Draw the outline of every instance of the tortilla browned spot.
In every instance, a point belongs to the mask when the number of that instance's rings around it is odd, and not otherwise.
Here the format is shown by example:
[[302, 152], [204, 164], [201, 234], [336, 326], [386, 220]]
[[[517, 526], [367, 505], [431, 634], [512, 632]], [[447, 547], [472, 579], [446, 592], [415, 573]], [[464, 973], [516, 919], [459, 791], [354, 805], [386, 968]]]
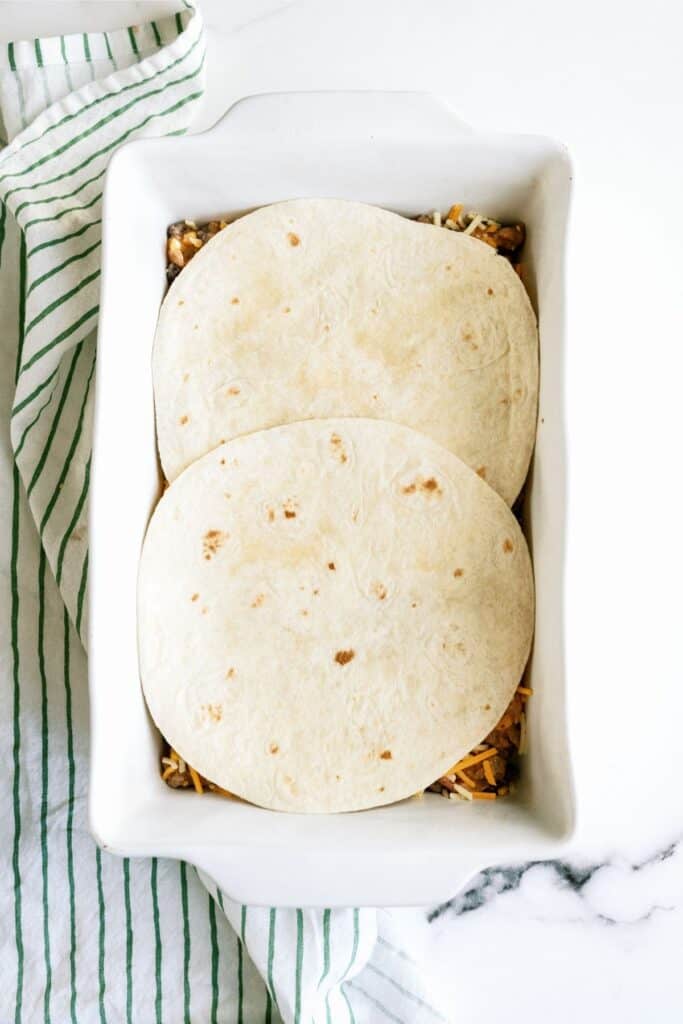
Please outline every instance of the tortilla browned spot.
[[341, 650], [337, 651], [334, 657], [335, 662], [340, 665], [343, 666], [350, 662], [355, 656], [355, 652], [352, 648], [347, 650]]

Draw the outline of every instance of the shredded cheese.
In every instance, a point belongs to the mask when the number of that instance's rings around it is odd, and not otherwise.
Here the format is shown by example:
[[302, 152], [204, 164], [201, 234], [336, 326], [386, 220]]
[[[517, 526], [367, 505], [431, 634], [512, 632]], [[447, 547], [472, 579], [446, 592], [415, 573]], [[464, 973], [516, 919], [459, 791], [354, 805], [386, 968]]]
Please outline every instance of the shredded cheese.
[[458, 796], [463, 799], [472, 801], [473, 796], [472, 792], [457, 783], [453, 783], [455, 792], [448, 795], [453, 796]]
[[475, 791], [471, 794], [474, 799], [489, 800], [495, 800], [497, 796], [497, 793], [487, 792], [483, 792]]
[[214, 783], [210, 785], [211, 791], [215, 792], [220, 795], [225, 797], [234, 798], [234, 794], [226, 790]]
[[526, 755], [527, 749], [527, 737], [526, 716], [523, 711], [520, 716], [520, 736], [518, 752], [520, 756]]
[[533, 695], [533, 688], [527, 687], [521, 685], [517, 687], [517, 692], [527, 697]]
[[474, 781], [463, 771], [458, 769], [454, 773], [465, 785], [471, 789], [475, 789], [476, 785]]
[[481, 215], [477, 214], [465, 229], [463, 233], [466, 235], [471, 235], [476, 228], [482, 223], [483, 219]]
[[461, 771], [481, 762], [491, 757], [495, 756], [498, 752], [495, 747], [492, 747], [487, 750], [479, 754], [467, 756], [456, 763], [451, 770], [452, 772]]
[[496, 780], [491, 765], [490, 760], [485, 760], [483, 763], [483, 768], [484, 774], [488, 783], [492, 786], [496, 787]]
[[204, 790], [201, 780], [198, 774], [195, 769], [188, 765], [189, 772], [195, 789], [199, 794], [203, 794]]

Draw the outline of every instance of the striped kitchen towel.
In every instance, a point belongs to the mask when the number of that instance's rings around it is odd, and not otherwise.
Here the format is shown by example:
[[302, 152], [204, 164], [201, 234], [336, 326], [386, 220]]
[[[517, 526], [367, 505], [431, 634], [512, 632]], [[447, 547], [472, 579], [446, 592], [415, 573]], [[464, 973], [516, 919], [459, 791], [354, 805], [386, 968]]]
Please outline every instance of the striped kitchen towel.
[[0, 730], [0, 758], [6, 767], [0, 797], [6, 840], [0, 847], [0, 1022], [165, 1024], [269, 1021], [430, 1022], [447, 1020], [434, 1006], [424, 975], [394, 933], [391, 915], [370, 910], [268, 910], [236, 905], [187, 865], [163, 861], [121, 860], [100, 852], [87, 832], [86, 787], [88, 749], [85, 632], [88, 562], [86, 525], [100, 269], [100, 236], [103, 177], [111, 154], [128, 139], [185, 132], [203, 93], [204, 37], [199, 10], [186, 4], [182, 11], [160, 20], [122, 30], [10, 43], [0, 51], [0, 326], [0, 406], [10, 425], [0, 448], [0, 495], [2, 600], [0, 674], [4, 713]]

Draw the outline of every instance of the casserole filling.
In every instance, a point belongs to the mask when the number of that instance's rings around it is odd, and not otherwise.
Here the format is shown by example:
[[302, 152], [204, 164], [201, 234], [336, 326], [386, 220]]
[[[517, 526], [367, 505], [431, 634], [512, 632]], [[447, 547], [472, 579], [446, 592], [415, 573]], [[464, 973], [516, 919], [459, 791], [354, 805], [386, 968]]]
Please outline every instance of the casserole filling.
[[[533, 690], [521, 684], [500, 721], [484, 740], [428, 788], [449, 799], [470, 800], [491, 800], [505, 796], [513, 790], [518, 767], [518, 758], [526, 752], [526, 704]], [[521, 223], [504, 224], [455, 204], [443, 216], [438, 210], [415, 218], [422, 223], [430, 223], [437, 227], [467, 234], [494, 248], [512, 263], [517, 273], [522, 277], [521, 254], [525, 239], [525, 226]], [[169, 225], [167, 234], [166, 257], [166, 274], [169, 285], [204, 244], [228, 225], [227, 220], [214, 220], [201, 224], [186, 220]], [[173, 789], [192, 788], [200, 794], [208, 790], [226, 796], [233, 795], [203, 777], [164, 741], [161, 759], [161, 777]], [[523, 497], [520, 496], [512, 510], [520, 520]]]

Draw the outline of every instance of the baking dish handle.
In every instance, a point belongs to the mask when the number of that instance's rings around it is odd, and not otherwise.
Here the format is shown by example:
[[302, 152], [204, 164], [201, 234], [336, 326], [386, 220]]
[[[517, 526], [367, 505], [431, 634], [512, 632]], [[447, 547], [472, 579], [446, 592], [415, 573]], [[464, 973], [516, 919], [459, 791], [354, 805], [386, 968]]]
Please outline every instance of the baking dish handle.
[[441, 98], [427, 93], [373, 91], [321, 92], [289, 92], [265, 94], [246, 97], [234, 104], [210, 130], [211, 134], [232, 139], [268, 135], [291, 140], [308, 134], [313, 125], [317, 137], [336, 139], [365, 137], [369, 140], [411, 137], [414, 141], [429, 138], [472, 134], [472, 128], [456, 115]]
[[484, 865], [481, 859], [471, 854], [456, 858], [451, 851], [427, 858], [409, 853], [396, 852], [388, 859], [385, 852], [364, 850], [364, 870], [358, 870], [358, 858], [342, 849], [321, 851], [313, 844], [309, 850], [297, 852], [296, 863], [280, 855], [277, 847], [251, 847], [247, 857], [243, 850], [224, 848], [219, 850], [195, 849], [183, 852], [183, 859], [193, 863], [209, 884], [214, 883], [224, 896], [235, 902], [259, 906], [270, 905], [274, 902], [283, 907], [422, 906], [443, 901], [455, 895]]

